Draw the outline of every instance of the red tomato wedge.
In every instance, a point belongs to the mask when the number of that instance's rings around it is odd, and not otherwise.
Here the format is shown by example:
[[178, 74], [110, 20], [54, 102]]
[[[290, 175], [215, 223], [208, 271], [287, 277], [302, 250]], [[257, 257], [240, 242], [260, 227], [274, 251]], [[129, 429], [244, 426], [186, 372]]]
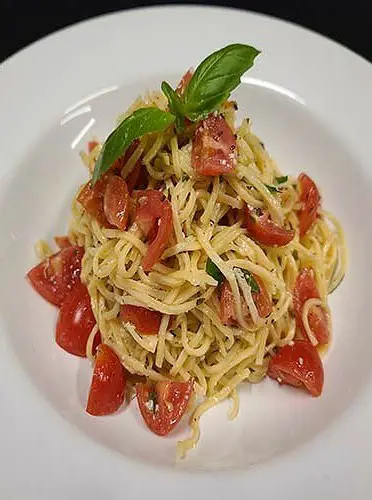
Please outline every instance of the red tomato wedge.
[[182, 382], [162, 381], [155, 384], [136, 384], [136, 390], [137, 398], [140, 411], [145, 422], [151, 431], [160, 436], [165, 436], [178, 424], [186, 410], [193, 390], [193, 382]]
[[260, 317], [264, 318], [269, 315], [272, 311], [272, 303], [269, 295], [266, 289], [262, 280], [258, 276], [254, 275], [255, 280], [260, 290], [256, 293], [253, 292], [252, 295]]
[[66, 296], [80, 279], [81, 266], [81, 262], [84, 252], [83, 248], [75, 246], [70, 246], [61, 250], [36, 266], [29, 271], [27, 276], [34, 289], [45, 299], [53, 305], [61, 306]]
[[220, 314], [222, 323], [226, 325], [236, 324], [236, 319], [234, 297], [229, 283], [226, 279], [221, 285], [220, 308]]
[[144, 191], [139, 191], [137, 195], [137, 209], [135, 219], [142, 232], [150, 238], [150, 244], [147, 252], [142, 261], [142, 266], [145, 272], [150, 271], [155, 264], [159, 261], [170, 239], [173, 229], [172, 209], [169, 200], [163, 199], [163, 195], [159, 191], [153, 190], [146, 190]]
[[125, 321], [127, 321], [133, 324], [138, 332], [142, 334], [151, 335], [158, 334], [162, 317], [161, 313], [156, 311], [152, 311], [143, 307], [138, 306], [126, 305], [122, 305], [120, 313], [121, 318]]
[[[226, 325], [236, 324], [236, 316], [234, 299], [231, 288], [227, 280], [225, 280], [221, 287], [220, 309], [221, 321]], [[261, 279], [254, 274], [254, 278], [259, 288], [259, 292], [252, 292], [252, 296], [260, 317], [266, 317], [272, 312], [272, 303], [269, 295]], [[245, 304], [243, 301], [243, 312], [245, 316], [249, 316], [249, 310], [247, 306], [245, 308]]]
[[86, 409], [86, 412], [94, 416], [99, 416], [111, 414], [118, 410], [123, 403], [125, 398], [126, 378], [125, 371], [118, 357], [108, 345], [101, 343], [98, 347], [94, 366], [94, 370]]
[[256, 209], [250, 206], [246, 205], [245, 210], [245, 216], [246, 228], [250, 236], [260, 244], [267, 246], [285, 246], [294, 238], [294, 231], [281, 227], [272, 221], [268, 213], [264, 212], [260, 209]]
[[183, 76], [178, 85], [176, 89], [177, 94], [181, 97], [184, 93], [192, 77], [193, 73], [193, 71], [191, 67]]
[[132, 193], [133, 190], [143, 186], [145, 187], [147, 184], [147, 173], [146, 169], [142, 164], [140, 160], [139, 160], [133, 169], [129, 174], [125, 180], [126, 180], [127, 185], [129, 193]]
[[98, 142], [96, 141], [89, 141], [88, 144], [88, 152], [91, 153], [95, 148], [98, 144]]
[[[297, 326], [306, 340], [308, 338], [302, 319], [302, 313], [303, 307], [306, 301], [313, 298], [319, 299], [320, 297], [316, 284], [312, 270], [308, 268], [303, 268], [298, 275], [296, 279], [293, 295], [293, 302], [296, 321]], [[326, 311], [321, 306], [317, 306], [310, 309], [308, 316], [308, 322], [311, 331], [316, 338], [319, 344], [327, 344], [329, 340], [328, 320]]]
[[282, 384], [287, 384], [299, 388], [305, 388], [312, 396], [316, 397], [321, 395], [324, 381], [324, 375], [323, 366], [318, 352], [316, 348], [306, 341], [297, 340], [291, 345], [287, 345], [279, 349], [278, 353], [270, 360], [268, 368], [268, 375]]
[[321, 199], [320, 194], [314, 181], [306, 174], [302, 173], [299, 177], [299, 182], [301, 194], [300, 196], [300, 200], [302, 204], [302, 207], [298, 215], [299, 219], [300, 237], [303, 237], [315, 221], [316, 219], [318, 210], [320, 206]]
[[78, 195], [77, 200], [85, 209], [88, 213], [98, 221], [102, 226], [110, 228], [112, 227], [108, 221], [104, 212], [104, 196], [107, 183], [108, 175], [104, 175], [92, 186], [91, 182], [87, 183]]
[[70, 241], [68, 237], [66, 236], [57, 236], [53, 238], [57, 246], [61, 249], [66, 248], [72, 246]]
[[104, 213], [109, 223], [114, 226], [123, 231], [126, 229], [129, 215], [129, 206], [130, 198], [128, 188], [126, 182], [120, 177], [116, 175], [113, 175], [108, 178], [104, 194], [103, 203]]
[[136, 214], [134, 219], [144, 236], [148, 236], [157, 224], [157, 220], [162, 214], [164, 195], [159, 191], [152, 189], [136, 191], [134, 197]]
[[237, 158], [237, 148], [235, 136], [222, 115], [216, 114], [212, 114], [199, 123], [196, 129], [192, 145], [192, 164], [194, 168], [199, 175], [210, 176], [215, 176], [232, 172], [236, 164]]
[[90, 298], [86, 286], [82, 283], [77, 283], [73, 289], [65, 299], [60, 309], [56, 329], [56, 341], [59, 346], [69, 353], [82, 357], [86, 357], [86, 348], [88, 337], [96, 323], [92, 310]]

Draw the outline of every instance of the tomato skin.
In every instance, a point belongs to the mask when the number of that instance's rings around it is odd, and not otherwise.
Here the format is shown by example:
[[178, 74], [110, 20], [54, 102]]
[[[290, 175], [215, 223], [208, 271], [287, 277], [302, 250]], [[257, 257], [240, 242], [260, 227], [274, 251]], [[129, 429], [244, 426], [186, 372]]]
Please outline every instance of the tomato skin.
[[299, 177], [299, 183], [301, 192], [300, 199], [302, 207], [298, 215], [299, 219], [299, 223], [300, 237], [303, 237], [315, 221], [317, 217], [317, 213], [320, 206], [321, 200], [320, 194], [316, 185], [310, 177], [303, 172]]
[[216, 114], [212, 114], [199, 123], [196, 129], [192, 145], [192, 163], [193, 167], [199, 175], [210, 176], [214, 176], [231, 173], [235, 167], [237, 159], [237, 148], [235, 136], [222, 115]]
[[123, 321], [127, 321], [133, 324], [138, 332], [142, 334], [150, 335], [154, 335], [158, 334], [162, 317], [161, 313], [157, 311], [153, 311], [139, 306], [126, 305], [122, 305], [121, 308], [120, 315]]
[[272, 303], [270, 297], [264, 284], [262, 280], [258, 276], [254, 275], [254, 279], [259, 287], [259, 292], [256, 293], [252, 292], [253, 299], [257, 308], [259, 316], [262, 318], [267, 317], [272, 311]]
[[103, 199], [104, 213], [109, 223], [114, 226], [123, 231], [126, 229], [129, 215], [129, 208], [130, 196], [126, 182], [120, 177], [116, 175], [113, 175], [108, 178]]
[[126, 181], [129, 193], [132, 193], [133, 190], [138, 188], [141, 185], [147, 185], [147, 173], [146, 168], [142, 165], [141, 160], [138, 160], [134, 168], [125, 179]]
[[159, 191], [151, 189], [137, 192], [137, 207], [135, 221], [137, 223], [144, 235], [148, 237], [150, 243], [147, 252], [142, 261], [142, 266], [145, 272], [150, 271], [155, 264], [159, 261], [170, 239], [173, 229], [173, 223], [172, 210], [170, 202], [163, 198], [163, 194]]
[[[156, 434], [162, 436], [169, 434], [174, 427], [178, 424], [186, 410], [193, 390], [193, 381], [185, 382], [162, 381], [155, 384], [147, 383], [136, 384], [136, 389], [137, 399], [140, 411], [145, 422], [149, 429]], [[152, 401], [153, 408], [150, 406]]]
[[161, 216], [158, 220], [158, 228], [156, 236], [150, 244], [146, 254], [142, 261], [143, 270], [146, 272], [150, 271], [155, 264], [159, 261], [168, 243], [172, 233], [173, 227], [172, 209], [169, 201], [164, 199], [163, 206], [163, 212]]
[[82, 283], [77, 283], [71, 292], [67, 295], [60, 309], [56, 329], [56, 342], [60, 347], [71, 354], [82, 357], [86, 357], [86, 348], [88, 337], [96, 323], [95, 318], [92, 311], [90, 297], [86, 286]]
[[[233, 294], [230, 285], [226, 279], [221, 286], [220, 313], [222, 323], [226, 325], [232, 325], [236, 324], [236, 319], [235, 304]], [[254, 279], [259, 287], [259, 292], [252, 292], [252, 297], [257, 309], [259, 316], [263, 318], [269, 315], [272, 311], [272, 303], [269, 295], [262, 281], [258, 276], [254, 275]], [[244, 301], [243, 303], [243, 313], [246, 318], [250, 315], [249, 310]]]
[[94, 370], [86, 409], [86, 412], [94, 416], [99, 416], [111, 414], [118, 410], [123, 403], [125, 396], [126, 378], [125, 371], [118, 357], [112, 349], [107, 344], [99, 344], [94, 366]]
[[61, 250], [33, 268], [28, 272], [27, 276], [34, 289], [46, 300], [52, 304], [57, 306], [61, 306], [66, 296], [80, 279], [81, 266], [81, 262], [84, 252], [83, 247], [74, 246], [70, 246]]
[[98, 144], [98, 142], [96, 141], [89, 141], [88, 144], [88, 153], [91, 153], [95, 148]]
[[191, 67], [183, 76], [180, 81], [176, 89], [176, 93], [181, 97], [182, 97], [192, 77], [193, 73], [193, 71]]
[[104, 209], [104, 199], [105, 191], [107, 184], [109, 173], [101, 177], [93, 186], [91, 182], [87, 183], [80, 192], [77, 198], [77, 200], [92, 217], [96, 219], [99, 224], [103, 226], [108, 228], [112, 228], [112, 226], [108, 221], [105, 214]]
[[260, 244], [267, 246], [285, 246], [292, 240], [295, 234], [293, 230], [289, 230], [281, 227], [271, 220], [268, 213], [263, 212], [259, 209], [254, 209], [253, 207], [246, 205], [245, 208], [245, 218], [246, 228], [249, 235]]
[[55, 235], [54, 240], [56, 244], [60, 249], [67, 248], [71, 246], [72, 246], [70, 241], [68, 237], [66, 236], [56, 236]]
[[220, 314], [222, 323], [226, 325], [231, 325], [236, 323], [236, 318], [234, 300], [233, 294], [229, 283], [226, 279], [221, 286], [220, 309]]
[[[300, 330], [304, 338], [308, 339], [307, 333], [302, 320], [302, 312], [305, 302], [310, 299], [319, 299], [320, 297], [313, 274], [312, 268], [303, 268], [297, 276], [293, 293], [293, 302], [297, 328]], [[309, 327], [320, 345], [327, 344], [329, 340], [329, 331], [326, 311], [321, 306], [317, 306], [310, 309], [308, 316]]]
[[144, 236], [148, 236], [151, 231], [153, 231], [157, 224], [157, 219], [161, 217], [163, 205], [162, 204], [164, 200], [164, 195], [159, 191], [152, 189], [148, 189], [146, 190], [140, 190], [135, 192], [135, 206], [136, 214], [134, 219]]
[[324, 372], [322, 363], [317, 349], [307, 341], [297, 340], [292, 345], [288, 345], [281, 347], [276, 355], [270, 360], [268, 368], [268, 376], [276, 380], [281, 384], [291, 385], [298, 388], [304, 388], [314, 397], [320, 396], [322, 392], [324, 380]]

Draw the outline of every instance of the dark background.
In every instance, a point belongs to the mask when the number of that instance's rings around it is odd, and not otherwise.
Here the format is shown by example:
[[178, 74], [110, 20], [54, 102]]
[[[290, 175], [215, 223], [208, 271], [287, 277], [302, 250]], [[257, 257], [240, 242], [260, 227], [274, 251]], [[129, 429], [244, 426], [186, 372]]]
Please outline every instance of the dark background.
[[[372, 61], [372, 0], [354, 0], [350, 1], [332, 0], [225, 0], [209, 1], [193, 2], [192, 3], [222, 5], [227, 5], [269, 14], [300, 24], [336, 40]], [[126, 0], [117, 1], [109, 0], [64, 0], [60, 1], [48, 0], [0, 0], [0, 61], [32, 42], [49, 33], [78, 21], [109, 12], [145, 5], [167, 4], [174, 3], [191, 3], [182, 1]]]

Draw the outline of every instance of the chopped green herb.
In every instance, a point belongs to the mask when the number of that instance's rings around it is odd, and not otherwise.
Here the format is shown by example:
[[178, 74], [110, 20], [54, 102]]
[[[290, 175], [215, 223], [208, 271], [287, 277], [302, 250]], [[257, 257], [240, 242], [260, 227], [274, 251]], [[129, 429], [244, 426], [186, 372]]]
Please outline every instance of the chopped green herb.
[[277, 193], [281, 192], [281, 189], [278, 187], [273, 185], [265, 184], [264, 184], [267, 189], [272, 193]]
[[207, 260], [206, 266], [206, 270], [207, 274], [214, 278], [220, 285], [224, 280], [224, 276], [220, 270], [213, 262], [209, 257]]
[[277, 183], [277, 184], [281, 184], [284, 183], [288, 181], [288, 176], [279, 176], [281, 177], [276, 177], [275, 179]]
[[245, 278], [247, 283], [250, 287], [252, 292], [254, 293], [258, 293], [260, 290], [260, 288], [256, 281], [251, 272], [247, 270], [242, 268], [238, 268], [243, 274]]
[[298, 251], [295, 249], [293, 252], [293, 258], [296, 260], [298, 260]]

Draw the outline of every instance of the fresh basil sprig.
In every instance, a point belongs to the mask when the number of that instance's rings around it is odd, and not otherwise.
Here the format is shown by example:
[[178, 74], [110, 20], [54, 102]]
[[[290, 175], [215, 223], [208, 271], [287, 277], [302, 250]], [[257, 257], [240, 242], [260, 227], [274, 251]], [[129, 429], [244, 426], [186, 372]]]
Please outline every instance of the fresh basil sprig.
[[132, 114], [120, 123], [120, 125], [109, 135], [104, 144], [96, 163], [92, 178], [93, 185], [110, 167], [117, 158], [125, 152], [125, 151], [135, 139], [139, 138], [148, 133], [158, 132], [162, 131], [175, 121], [175, 115], [155, 107], [143, 108], [137, 110]]
[[[240, 44], [232, 44], [215, 52], [202, 61], [195, 71], [185, 90], [183, 97], [178, 97], [177, 110], [172, 96], [169, 100], [169, 88], [176, 94], [167, 83], [163, 81], [162, 90], [165, 83], [166, 90], [165, 94], [169, 102], [170, 109], [178, 115], [182, 119], [186, 117], [193, 121], [197, 121], [204, 118], [212, 112], [218, 110], [230, 95], [230, 94], [240, 83], [242, 75], [253, 65], [255, 59], [260, 52], [256, 49], [248, 45]], [[178, 106], [180, 102], [184, 106]]]
[[163, 81], [161, 87], [164, 94], [167, 98], [170, 111], [176, 116], [176, 124], [177, 130], [182, 131], [184, 125], [184, 121], [183, 117], [185, 116], [184, 105], [181, 99], [177, 93], [167, 82]]
[[158, 108], [143, 108], [136, 111], [122, 122], [106, 139], [96, 163], [92, 178], [92, 185], [106, 172], [117, 158], [122, 155], [134, 140], [148, 133], [160, 132], [176, 121], [177, 130], [182, 130], [186, 116], [192, 121], [197, 121], [205, 117], [212, 112], [218, 110], [234, 89], [239, 85], [241, 77], [253, 64], [255, 58], [260, 52], [253, 47], [241, 44], [232, 44], [215, 52], [202, 61], [193, 75], [182, 97], [177, 94], [167, 82], [162, 82], [162, 89], [168, 100], [170, 112], [163, 111]]
[[214, 278], [218, 283], [219, 284], [220, 284], [225, 280], [224, 276], [220, 270], [214, 263], [210, 258], [208, 258], [206, 264], [206, 270], [207, 274]]

